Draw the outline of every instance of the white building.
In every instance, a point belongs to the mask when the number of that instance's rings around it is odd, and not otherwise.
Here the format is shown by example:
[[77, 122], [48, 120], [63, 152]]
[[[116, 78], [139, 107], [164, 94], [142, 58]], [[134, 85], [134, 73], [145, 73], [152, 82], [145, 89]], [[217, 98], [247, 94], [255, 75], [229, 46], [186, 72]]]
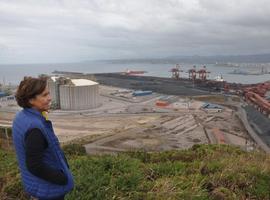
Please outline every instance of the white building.
[[55, 108], [60, 108], [60, 104], [59, 89], [59, 80], [58, 82], [59, 77], [52, 76], [51, 78], [50, 76], [50, 78], [47, 83], [48, 83], [48, 86], [51, 98], [52, 98], [52, 103]]
[[99, 84], [93, 81], [85, 79], [78, 79], [58, 78], [54, 78], [52, 77], [50, 81], [48, 81], [49, 88], [51, 95], [53, 103], [54, 101], [61, 109], [66, 110], [75, 110], [90, 109], [98, 107], [100, 105], [99, 96]]

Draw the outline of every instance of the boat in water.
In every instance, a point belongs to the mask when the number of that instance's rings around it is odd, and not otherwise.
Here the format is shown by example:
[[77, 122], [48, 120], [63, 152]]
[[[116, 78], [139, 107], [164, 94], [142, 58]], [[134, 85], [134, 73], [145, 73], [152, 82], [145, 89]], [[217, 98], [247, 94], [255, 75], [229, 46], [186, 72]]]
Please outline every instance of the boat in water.
[[127, 69], [123, 74], [128, 75], [142, 75], [148, 72], [144, 71], [139, 71], [131, 70]]

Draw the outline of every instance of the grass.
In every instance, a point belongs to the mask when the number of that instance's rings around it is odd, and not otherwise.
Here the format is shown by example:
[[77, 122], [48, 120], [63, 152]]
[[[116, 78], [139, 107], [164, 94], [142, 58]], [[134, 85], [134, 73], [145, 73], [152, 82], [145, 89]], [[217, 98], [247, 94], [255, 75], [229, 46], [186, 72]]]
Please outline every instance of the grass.
[[[85, 150], [79, 145], [72, 144], [64, 147], [65, 152], [69, 161], [70, 167], [75, 179], [75, 189], [66, 196], [66, 200], [113, 199], [128, 199], [137, 200], [141, 199], [152, 200], [160, 199], [217, 200], [226, 199], [231, 200], [252, 199], [265, 200], [270, 198], [269, 194], [270, 172], [270, 156], [260, 152], [245, 152], [236, 147], [224, 145], [195, 145], [191, 149], [178, 151], [170, 151], [153, 153], [139, 152], [128, 152], [115, 155], [90, 156], [85, 154]], [[9, 199], [27, 199], [23, 193], [14, 153], [0, 150], [0, 196]]]

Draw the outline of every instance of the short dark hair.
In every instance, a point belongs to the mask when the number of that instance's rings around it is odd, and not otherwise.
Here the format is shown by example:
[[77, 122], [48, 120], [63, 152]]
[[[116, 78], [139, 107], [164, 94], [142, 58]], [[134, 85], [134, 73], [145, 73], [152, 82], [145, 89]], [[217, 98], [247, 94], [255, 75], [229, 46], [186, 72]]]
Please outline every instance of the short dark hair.
[[16, 100], [19, 106], [23, 108], [30, 108], [32, 107], [29, 101], [30, 99], [34, 98], [38, 95], [42, 93], [45, 89], [47, 85], [47, 78], [42, 76], [42, 77], [37, 78], [29, 77], [24, 77], [24, 78], [20, 83], [15, 96], [16, 98]]

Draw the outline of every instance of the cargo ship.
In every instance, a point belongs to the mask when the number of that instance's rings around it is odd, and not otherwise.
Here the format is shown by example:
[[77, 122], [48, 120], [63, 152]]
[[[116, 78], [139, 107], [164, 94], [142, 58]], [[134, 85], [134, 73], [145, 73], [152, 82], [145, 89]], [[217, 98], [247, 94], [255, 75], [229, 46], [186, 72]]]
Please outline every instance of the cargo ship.
[[146, 74], [144, 73], [148, 73], [145, 71], [136, 71], [138, 70], [134, 71], [136, 70], [130, 70], [128, 69], [124, 72], [122, 73], [125, 75], [137, 75], [135, 76]]

